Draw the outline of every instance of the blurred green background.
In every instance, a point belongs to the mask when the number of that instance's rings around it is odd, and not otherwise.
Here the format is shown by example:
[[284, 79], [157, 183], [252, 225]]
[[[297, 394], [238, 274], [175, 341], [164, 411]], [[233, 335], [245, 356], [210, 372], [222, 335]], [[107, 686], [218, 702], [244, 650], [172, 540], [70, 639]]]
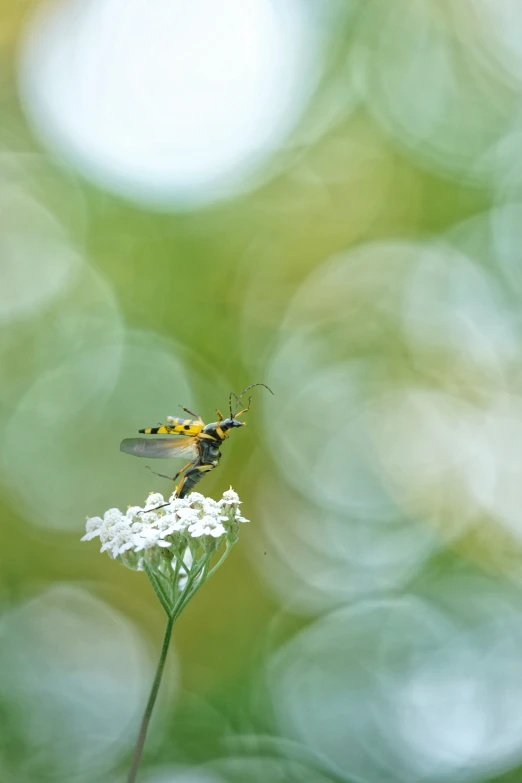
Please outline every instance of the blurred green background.
[[250, 520], [226, 565], [197, 597], [177, 624], [167, 675], [147, 744], [140, 779], [148, 783], [429, 783], [522, 780], [522, 326], [522, 5], [516, 0], [234, 0], [222, 1], [64, 0], [50, 3], [2, 1], [0, 36], [0, 421], [1, 471], [0, 783], [123, 781], [161, 642], [163, 613], [144, 575], [129, 571], [99, 553], [95, 542], [81, 543], [85, 517], [143, 502], [150, 491], [170, 492], [169, 486], [119, 450], [119, 442], [187, 406], [211, 422], [230, 394], [256, 381], [269, 384], [276, 396], [256, 388], [246, 430], [234, 434], [201, 491], [217, 499], [232, 483]]

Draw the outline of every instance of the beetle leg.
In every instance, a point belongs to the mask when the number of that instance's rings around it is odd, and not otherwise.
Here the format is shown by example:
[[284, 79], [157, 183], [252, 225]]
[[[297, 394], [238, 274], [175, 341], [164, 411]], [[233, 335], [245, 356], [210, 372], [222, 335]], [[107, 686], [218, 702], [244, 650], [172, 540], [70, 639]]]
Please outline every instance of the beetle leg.
[[248, 399], [248, 405], [246, 408], [235, 414], [234, 418], [238, 419], [237, 418], [246, 412], [248, 412], [251, 406], [252, 399], [251, 395]]
[[192, 416], [196, 419], [201, 422], [203, 421], [200, 415], [196, 414], [185, 407], [181, 405], [178, 406], [184, 411]]
[[149, 466], [144, 466], [152, 473], [160, 477], [165, 478], [168, 480], [174, 481], [186, 470], [195, 463], [192, 461], [186, 464], [183, 468], [176, 473], [174, 477], [170, 477], [166, 475], [158, 473], [152, 470]]
[[[174, 477], [170, 477], [166, 475], [158, 473], [152, 470], [149, 466], [144, 466], [152, 473], [158, 476], [166, 479], [170, 481], [174, 481], [186, 470], [192, 465], [194, 465], [194, 461], [191, 461], [180, 470]], [[180, 492], [185, 480], [185, 476], [184, 475], [179, 485], [175, 487], [174, 493], [175, 491], [176, 496], [181, 497]], [[150, 511], [154, 511], [167, 506], [170, 505], [170, 501], [163, 504], [157, 506], [152, 509], [149, 509], [146, 513]], [[139, 513], [144, 513], [143, 511]]]

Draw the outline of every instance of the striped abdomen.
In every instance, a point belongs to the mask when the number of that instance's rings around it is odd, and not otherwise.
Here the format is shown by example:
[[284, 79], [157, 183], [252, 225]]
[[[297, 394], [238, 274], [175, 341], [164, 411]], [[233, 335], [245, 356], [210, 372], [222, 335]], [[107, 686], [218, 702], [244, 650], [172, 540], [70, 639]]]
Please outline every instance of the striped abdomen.
[[184, 419], [172, 417], [167, 417], [167, 423], [155, 428], [148, 428], [139, 430], [140, 433], [149, 434], [182, 434], [190, 436], [195, 436], [202, 432], [205, 426], [203, 422], [196, 420]]

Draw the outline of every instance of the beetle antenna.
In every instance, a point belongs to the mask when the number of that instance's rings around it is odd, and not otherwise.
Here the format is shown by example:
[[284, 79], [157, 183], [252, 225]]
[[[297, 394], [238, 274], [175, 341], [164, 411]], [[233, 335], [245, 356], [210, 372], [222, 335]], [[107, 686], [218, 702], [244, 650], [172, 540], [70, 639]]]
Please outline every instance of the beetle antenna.
[[[236, 399], [236, 406], [235, 410], [234, 415], [231, 414], [231, 418], [233, 418], [237, 415], [238, 409], [241, 403], [241, 401], [246, 392], [253, 388], [257, 386], [261, 386], [265, 388], [273, 395], [274, 395], [273, 391], [264, 383], [255, 383], [248, 386], [243, 390], [239, 396], [231, 392], [230, 398], [233, 395]], [[249, 402], [247, 410], [250, 409], [251, 397], [249, 397]]]
[[[235, 418], [237, 413], [238, 408], [240, 403], [240, 398], [233, 392], [231, 392], [230, 395], [229, 399], [230, 405], [230, 418]], [[236, 404], [234, 412], [232, 412], [232, 408], [231, 401], [232, 397], [234, 397], [236, 401]]]
[[229, 397], [229, 405], [230, 417], [231, 419], [234, 417], [232, 411], [232, 398], [233, 394], [235, 396], [233, 392], [230, 392]]

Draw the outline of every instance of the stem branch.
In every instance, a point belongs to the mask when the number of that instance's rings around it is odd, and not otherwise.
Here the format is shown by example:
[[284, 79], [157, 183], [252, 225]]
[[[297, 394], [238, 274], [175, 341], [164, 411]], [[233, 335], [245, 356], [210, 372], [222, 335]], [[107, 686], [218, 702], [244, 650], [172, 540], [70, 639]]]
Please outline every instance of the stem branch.
[[192, 586], [196, 580], [199, 573], [187, 584], [187, 587], [175, 608], [173, 616], [175, 620], [181, 613], [185, 607], [200, 588], [206, 580], [209, 566], [210, 557], [203, 563], [203, 567], [200, 579], [193, 590]]
[[[233, 545], [227, 542], [225, 551], [214, 567], [210, 569], [211, 554], [205, 554], [197, 561], [193, 565], [187, 574], [187, 584], [172, 606], [161, 582], [152, 568], [144, 561], [144, 568], [155, 591], [168, 617], [159, 661], [156, 673], [143, 718], [127, 783], [135, 782], [145, 742], [147, 731], [161, 681], [174, 624], [176, 620], [187, 604], [205, 582], [217, 569], [224, 562]], [[178, 561], [174, 575], [174, 595], [177, 588], [180, 566]]]
[[165, 611], [168, 617], [170, 617], [172, 613], [171, 603], [161, 583], [153, 570], [144, 559], [143, 566], [145, 571], [153, 588]]
[[213, 573], [221, 566], [228, 556], [234, 544], [227, 540], [226, 547], [225, 551], [217, 563], [213, 567], [209, 572], [208, 577], [212, 576]]

